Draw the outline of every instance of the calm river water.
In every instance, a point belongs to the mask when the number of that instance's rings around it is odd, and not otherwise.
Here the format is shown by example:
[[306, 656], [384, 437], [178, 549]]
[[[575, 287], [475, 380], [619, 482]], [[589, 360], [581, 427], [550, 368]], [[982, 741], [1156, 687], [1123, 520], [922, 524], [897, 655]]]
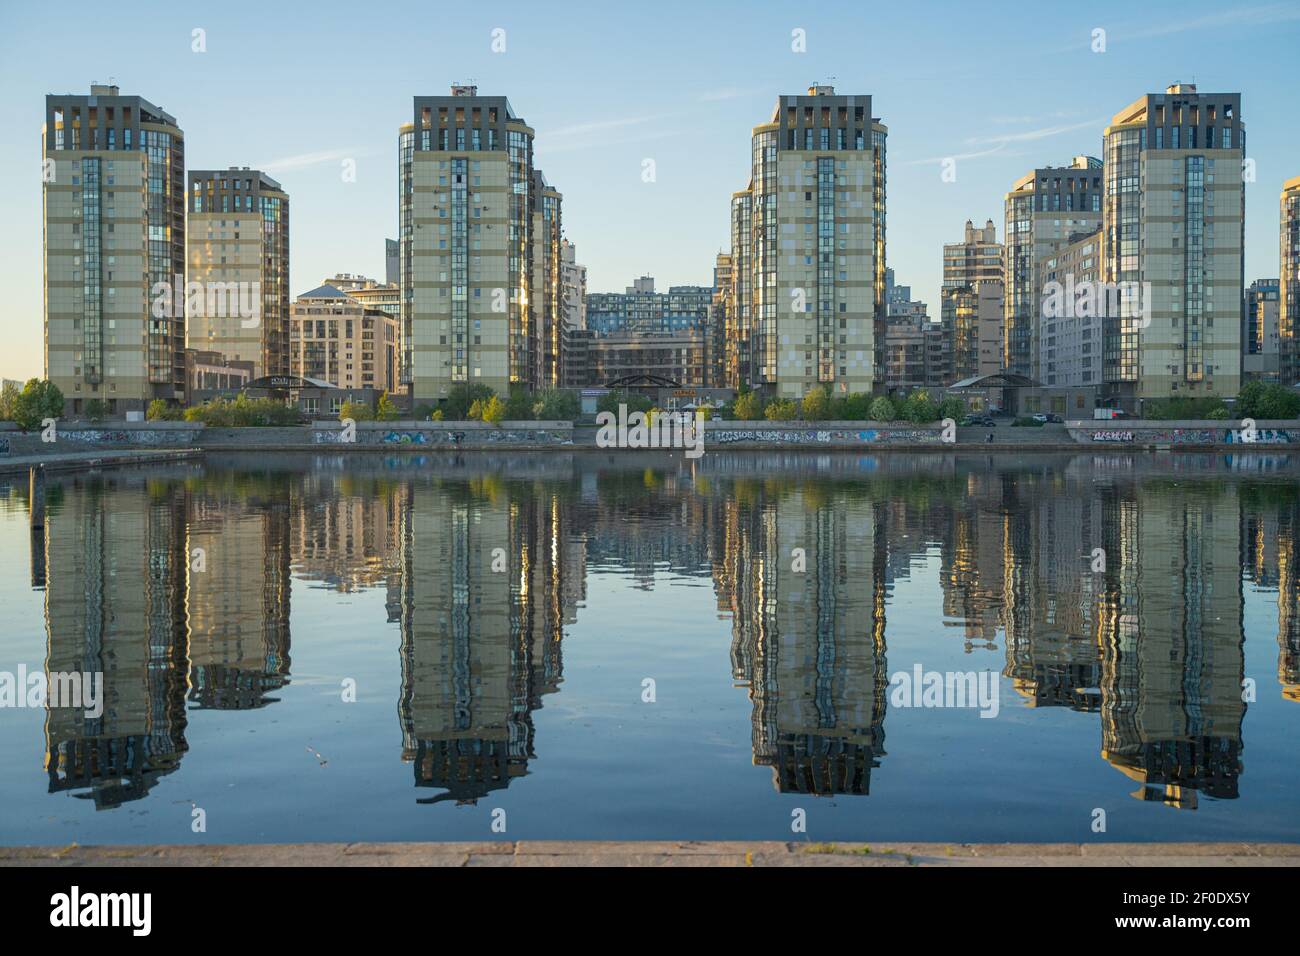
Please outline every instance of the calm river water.
[[[26, 479], [0, 477], [0, 844], [602, 838], [1014, 841], [1300, 840], [1300, 462], [1284, 454], [873, 455], [711, 451], [699, 460], [629, 452], [209, 456], [207, 462], [50, 477], [46, 527], [30, 530]], [[45, 676], [85, 674], [96, 693], [66, 707]]]

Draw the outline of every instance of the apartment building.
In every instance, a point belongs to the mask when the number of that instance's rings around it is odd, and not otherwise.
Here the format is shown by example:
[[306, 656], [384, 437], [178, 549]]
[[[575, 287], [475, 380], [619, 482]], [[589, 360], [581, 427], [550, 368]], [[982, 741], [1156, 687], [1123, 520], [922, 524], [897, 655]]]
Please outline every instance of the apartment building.
[[367, 307], [351, 295], [330, 285], [323, 285], [297, 297], [291, 308], [290, 371], [293, 375], [326, 382], [343, 389], [369, 388], [392, 392], [398, 389], [399, 334], [400, 320], [389, 312]]
[[401, 277], [402, 379], [409, 385], [414, 403], [439, 404], [457, 384], [484, 384], [503, 394], [514, 384], [537, 388], [538, 369], [546, 367], [547, 348], [537, 338], [547, 335], [546, 289], [536, 288], [541, 273], [533, 263], [554, 240], [538, 241], [533, 234], [537, 211], [552, 203], [555, 227], [559, 225], [558, 194], [541, 186], [533, 160], [534, 132], [502, 96], [479, 96], [476, 86], [455, 86], [447, 96], [415, 96], [412, 119], [399, 130], [399, 269]]
[[118, 86], [94, 84], [88, 94], [58, 94], [46, 96], [43, 134], [43, 250], [45, 374], [65, 394], [68, 415], [81, 415], [90, 401], [104, 402], [111, 414], [144, 410], [152, 399], [185, 400], [185, 317], [183, 287], [185, 268], [185, 212], [184, 137], [175, 118], [139, 95], [121, 96]]
[[225, 169], [188, 172], [187, 217], [187, 288], [196, 288], [196, 295], [187, 296], [187, 342], [190, 349], [218, 352], [233, 361], [252, 361], [256, 377], [289, 373], [289, 197], [278, 182], [261, 171], [242, 166]]
[[1105, 323], [1103, 402], [1139, 412], [1143, 400], [1173, 397], [1235, 396], [1240, 386], [1244, 267], [1245, 134], [1239, 93], [1200, 93], [1194, 84], [1172, 84], [1162, 93], [1147, 93], [1116, 114], [1104, 132], [1103, 223], [1105, 280], [1109, 283], [1140, 283]]
[[794, 399], [823, 384], [839, 394], [871, 391], [878, 381], [883, 349], [886, 222], [886, 128], [873, 113], [870, 95], [837, 95], [831, 86], [815, 85], [804, 95], [781, 95], [769, 121], [753, 128], [749, 187], [732, 196], [732, 279], [738, 334], [727, 361], [731, 386], [746, 384], [771, 395]]
[[[1103, 264], [1101, 231], [1099, 225], [1093, 232], [1072, 236], [1071, 240], [1034, 267], [1038, 275], [1034, 295], [1039, 301], [1035, 311], [1035, 339], [1039, 352], [1033, 363], [1035, 370], [1033, 377], [1047, 387], [1098, 387], [1102, 380], [1102, 348], [1104, 325], [1101, 308], [1078, 308], [1076, 290], [1101, 280]], [[1061, 296], [1044, 307], [1044, 287], [1053, 288], [1052, 283], [1060, 284]]]
[[953, 379], [958, 381], [1001, 372], [1004, 367], [1004, 286], [1001, 278], [980, 278], [970, 284], [943, 290], [944, 303], [950, 314], [950, 319], [942, 323], [943, 333], [951, 335]]
[[1300, 384], [1300, 176], [1285, 181], [1281, 197], [1279, 309], [1279, 331], [1282, 380], [1289, 386]]
[[1043, 265], [1063, 250], [1073, 236], [1095, 232], [1101, 226], [1102, 160], [1083, 155], [1074, 157], [1069, 166], [1037, 168], [1023, 175], [1004, 196], [1005, 226], [1005, 260], [1004, 264], [1006, 359], [1007, 370], [1042, 381], [1045, 374], [1038, 364], [1041, 353], [1039, 334], [1042, 318]]
[[1243, 335], [1242, 373], [1243, 383], [1251, 380], [1274, 383], [1280, 381], [1280, 342], [1279, 329], [1280, 283], [1278, 279], [1257, 279], [1245, 291], [1246, 302]]

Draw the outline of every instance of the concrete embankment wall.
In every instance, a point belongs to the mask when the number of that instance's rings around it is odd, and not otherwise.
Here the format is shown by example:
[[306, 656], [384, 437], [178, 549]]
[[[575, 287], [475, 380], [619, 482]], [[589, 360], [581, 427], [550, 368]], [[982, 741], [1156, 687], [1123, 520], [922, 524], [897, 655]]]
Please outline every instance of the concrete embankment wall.
[[[597, 448], [598, 427], [567, 422], [433, 422], [423, 421], [357, 422], [351, 429], [333, 420], [306, 425], [278, 427], [210, 428], [190, 422], [58, 423], [52, 432], [21, 433], [11, 423], [0, 423], [0, 458], [123, 449], [178, 450], [355, 450], [520, 449]], [[1006, 422], [991, 428], [960, 428], [955, 431], [956, 446], [985, 446], [1068, 450], [1083, 447], [1123, 447], [1155, 450], [1239, 446], [1300, 447], [1300, 421], [1259, 421], [1250, 426], [1238, 421], [1089, 421], [1015, 429]], [[710, 450], [737, 448], [882, 449], [886, 448], [940, 450], [951, 447], [940, 424], [852, 422], [727, 422], [705, 422], [704, 447]]]
[[1118, 445], [1160, 449], [1182, 447], [1260, 445], [1300, 447], [1300, 422], [1261, 420], [1243, 425], [1243, 420], [1177, 420], [1161, 421], [1139, 420], [1114, 421], [1068, 421], [1066, 428], [1074, 442], [1082, 445], [1105, 446]]

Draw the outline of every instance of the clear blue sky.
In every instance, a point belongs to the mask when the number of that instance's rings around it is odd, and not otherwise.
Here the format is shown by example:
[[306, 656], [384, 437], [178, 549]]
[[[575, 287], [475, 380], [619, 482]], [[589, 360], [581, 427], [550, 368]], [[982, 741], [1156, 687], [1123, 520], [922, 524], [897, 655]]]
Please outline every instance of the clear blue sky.
[[[942, 243], [959, 237], [965, 220], [992, 217], [1002, 233], [1002, 195], [1024, 170], [1098, 152], [1104, 122], [1139, 95], [1193, 79], [1203, 91], [1243, 93], [1242, 114], [1259, 179], [1247, 191], [1247, 279], [1278, 274], [1278, 195], [1284, 179], [1300, 174], [1300, 125], [1296, 121], [1300, 2], [1250, 3], [1229, 12], [1209, 3], [1024, 4], [1020, 3], [582, 3], [340, 3], [323, 1], [186, 11], [174, 3], [140, 3], [137, 14], [103, 21], [90, 3], [5, 4], [0, 17], [0, 288], [4, 289], [2, 377], [25, 378], [42, 372], [40, 133], [46, 92], [81, 92], [112, 77], [125, 94], [140, 94], [176, 116], [185, 134], [189, 169], [244, 165], [267, 168], [292, 195], [291, 288], [296, 295], [337, 271], [383, 275], [383, 239], [397, 236], [396, 128], [410, 117], [413, 94], [444, 94], [452, 81], [476, 81], [482, 94], [504, 95], [537, 132], [537, 161], [564, 196], [564, 224], [596, 291], [620, 290], [639, 274], [652, 273], [660, 285], [710, 282], [714, 254], [728, 244], [728, 196], [747, 182], [750, 128], [768, 118], [777, 96], [829, 81], [842, 93], [869, 94], [888, 129], [888, 263], [936, 313]], [[941, 182], [939, 160], [957, 156], [957, 182]], [[806, 30], [807, 53], [791, 52], [791, 30]], [[1090, 51], [1092, 30], [1106, 29], [1107, 52]], [[207, 53], [192, 53], [192, 29], [206, 30]], [[341, 181], [343, 158], [356, 159], [356, 183]], [[657, 182], [642, 183], [642, 160], [655, 159]], [[505, 29], [506, 52], [491, 52], [492, 29]]]

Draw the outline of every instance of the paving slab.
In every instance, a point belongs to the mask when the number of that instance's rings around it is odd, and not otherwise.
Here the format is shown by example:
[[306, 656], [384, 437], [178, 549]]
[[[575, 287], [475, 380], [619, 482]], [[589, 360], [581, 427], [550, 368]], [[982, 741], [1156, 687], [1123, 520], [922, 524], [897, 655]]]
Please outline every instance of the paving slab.
[[1300, 866], [1300, 844], [1180, 843], [1011, 844], [747, 842], [743, 841], [487, 841], [444, 843], [361, 843], [54, 846], [0, 847], [0, 866], [110, 867], [195, 866], [473, 866], [643, 866], [972, 867], [1121, 867], [1130, 866], [1214, 867]]

